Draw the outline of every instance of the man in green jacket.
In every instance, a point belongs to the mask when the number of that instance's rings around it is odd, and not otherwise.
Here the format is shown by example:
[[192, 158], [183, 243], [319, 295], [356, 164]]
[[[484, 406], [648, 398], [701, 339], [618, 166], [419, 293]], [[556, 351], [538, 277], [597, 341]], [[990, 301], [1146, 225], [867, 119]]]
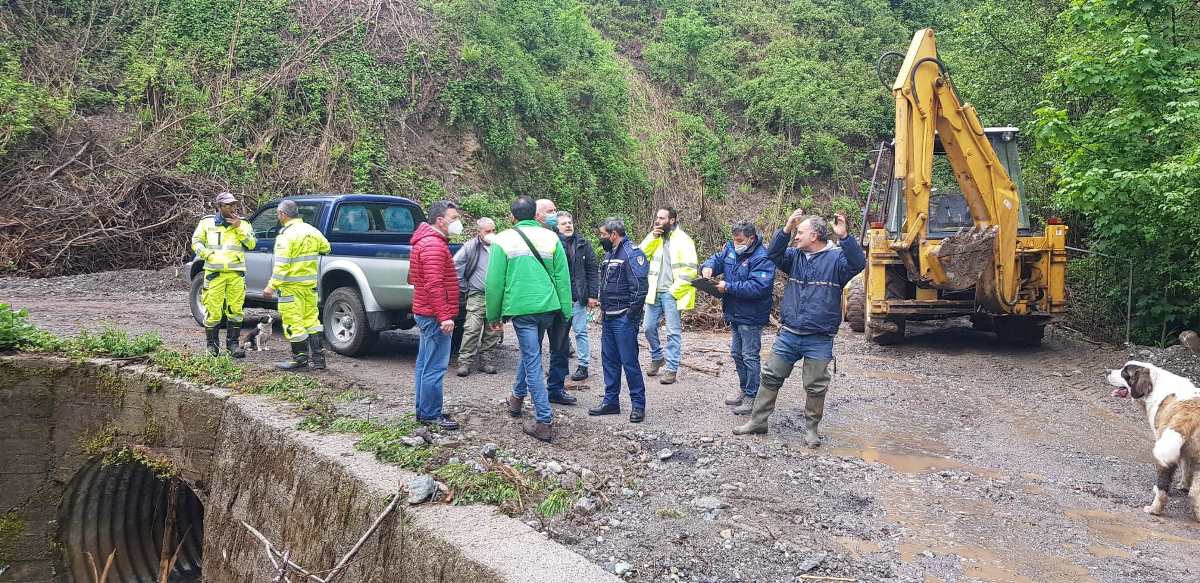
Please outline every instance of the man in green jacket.
[[559, 314], [566, 321], [572, 317], [572, 302], [568, 261], [557, 233], [543, 227], [535, 220], [536, 206], [532, 198], [520, 195], [510, 207], [515, 226], [498, 234], [490, 249], [485, 291], [487, 321], [494, 330], [499, 330], [504, 318], [510, 318], [518, 340], [521, 356], [512, 393], [506, 398], [508, 413], [514, 417], [521, 416], [525, 395], [531, 394], [535, 418], [523, 423], [523, 432], [548, 443], [552, 438], [552, 411], [543, 373], [541, 347], [543, 338]]

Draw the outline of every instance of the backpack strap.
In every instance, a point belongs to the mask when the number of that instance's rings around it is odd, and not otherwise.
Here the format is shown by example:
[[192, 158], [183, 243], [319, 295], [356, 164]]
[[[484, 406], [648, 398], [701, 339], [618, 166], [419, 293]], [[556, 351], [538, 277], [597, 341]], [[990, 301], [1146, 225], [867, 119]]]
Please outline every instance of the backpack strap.
[[544, 269], [549, 279], [552, 286], [554, 285], [554, 280], [549, 268], [535, 247], [527, 236], [522, 231], [519, 227], [514, 227], [514, 229], [520, 236], [526, 244], [534, 257]]

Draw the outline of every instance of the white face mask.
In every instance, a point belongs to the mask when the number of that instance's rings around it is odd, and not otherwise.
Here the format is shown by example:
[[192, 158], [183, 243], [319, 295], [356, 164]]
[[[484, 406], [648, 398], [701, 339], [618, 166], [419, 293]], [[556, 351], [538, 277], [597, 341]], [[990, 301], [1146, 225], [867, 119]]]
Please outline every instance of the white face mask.
[[464, 228], [461, 220], [455, 220], [448, 225], [448, 233], [452, 235], [459, 235], [463, 233]]
[[749, 245], [745, 244], [739, 245], [735, 244], [734, 249], [737, 254], [742, 254], [748, 249]]
[[483, 241], [489, 245], [493, 244], [496, 236], [494, 233], [489, 233], [483, 236]]

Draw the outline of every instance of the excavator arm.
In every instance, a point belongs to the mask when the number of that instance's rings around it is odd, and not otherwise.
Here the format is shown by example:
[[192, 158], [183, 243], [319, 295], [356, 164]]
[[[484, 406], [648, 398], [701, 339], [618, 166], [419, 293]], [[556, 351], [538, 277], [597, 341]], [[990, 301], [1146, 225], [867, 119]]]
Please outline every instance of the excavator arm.
[[[932, 29], [921, 29], [914, 36], [891, 90], [896, 100], [894, 175], [906, 204], [902, 232], [890, 244], [908, 269], [911, 279], [929, 287], [952, 290], [976, 287], [975, 301], [994, 313], [1016, 314], [1025, 311], [1017, 303], [1020, 275], [1017, 254], [1020, 199], [1009, 175], [986, 136], [973, 105], [961, 103], [944, 65], [938, 57]], [[970, 213], [973, 226], [945, 239], [929, 239], [929, 219], [935, 137], [940, 140]]]

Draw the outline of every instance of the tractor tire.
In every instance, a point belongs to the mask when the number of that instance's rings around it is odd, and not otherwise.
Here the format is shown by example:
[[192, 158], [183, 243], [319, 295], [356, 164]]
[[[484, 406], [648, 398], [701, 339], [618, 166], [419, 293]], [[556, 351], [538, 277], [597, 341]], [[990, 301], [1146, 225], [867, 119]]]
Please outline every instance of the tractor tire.
[[367, 353], [378, 338], [378, 332], [371, 329], [367, 317], [363, 301], [358, 290], [353, 287], [348, 286], [337, 288], [325, 298], [321, 313], [325, 339], [328, 345], [337, 353], [348, 356], [358, 356]]
[[1014, 346], [1027, 347], [1040, 347], [1044, 338], [1045, 325], [1039, 321], [1029, 318], [1017, 316], [993, 318], [993, 327], [1000, 341]]
[[866, 294], [864, 273], [859, 273], [847, 285], [846, 297], [844, 311], [844, 318], [849, 324], [851, 330], [859, 333], [864, 332], [866, 323]]

